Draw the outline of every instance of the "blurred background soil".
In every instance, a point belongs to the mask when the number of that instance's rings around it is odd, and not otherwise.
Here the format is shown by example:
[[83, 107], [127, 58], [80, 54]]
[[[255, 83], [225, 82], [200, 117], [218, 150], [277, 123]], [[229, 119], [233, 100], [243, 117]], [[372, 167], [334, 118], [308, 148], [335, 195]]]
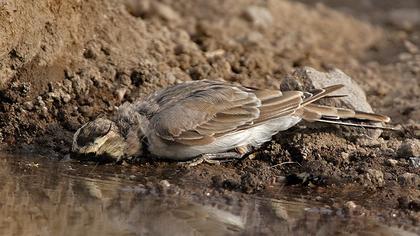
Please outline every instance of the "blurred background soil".
[[[0, 1], [0, 139], [3, 150], [35, 152], [59, 159], [69, 154], [73, 133], [82, 124], [101, 114], [110, 114], [122, 103], [140, 98], [157, 89], [182, 81], [204, 79], [223, 79], [234, 83], [265, 88], [279, 89], [282, 80], [296, 68], [310, 66], [322, 71], [338, 68], [346, 73], [362, 87], [375, 112], [390, 116], [395, 124], [402, 128], [401, 132], [386, 131], [377, 139], [358, 136], [356, 129], [339, 129], [335, 126], [302, 128], [298, 127], [277, 136], [249, 159], [217, 166], [203, 165], [193, 168], [181, 168], [183, 178], [198, 180], [204, 186], [222, 191], [242, 192], [269, 196], [283, 184], [296, 186], [296, 191], [326, 199], [337, 198], [336, 203], [340, 206], [351, 200], [363, 210], [361, 214], [374, 216], [386, 224], [404, 227], [419, 232], [420, 216], [420, 166], [420, 2], [415, 0], [396, 1], [388, 0], [324, 0], [320, 1], [240, 0], [231, 1], [215, 0], [189, 0], [63, 1], [41, 0], [37, 1]], [[137, 163], [139, 171], [151, 167], [159, 169], [175, 168], [174, 163], [147, 163]]]

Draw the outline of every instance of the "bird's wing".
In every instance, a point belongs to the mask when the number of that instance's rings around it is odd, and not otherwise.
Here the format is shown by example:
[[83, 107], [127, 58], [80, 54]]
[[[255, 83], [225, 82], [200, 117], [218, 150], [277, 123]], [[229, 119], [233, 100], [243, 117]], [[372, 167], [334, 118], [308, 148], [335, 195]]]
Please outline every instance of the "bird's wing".
[[[188, 145], [204, 145], [213, 142], [216, 137], [231, 132], [248, 128], [272, 119], [282, 116], [290, 114], [297, 110], [302, 102], [302, 97], [303, 93], [296, 91], [283, 93], [279, 91], [250, 89], [221, 82], [201, 81], [191, 83], [187, 86], [172, 90], [166, 93], [177, 91], [176, 94], [184, 94], [177, 97], [176, 102], [164, 103], [160, 102], [160, 108], [158, 112], [154, 114], [150, 121], [151, 128], [160, 137], [165, 140], [172, 141]], [[165, 95], [165, 91], [158, 96], [161, 101], [166, 100], [170, 100], [171, 95]]]

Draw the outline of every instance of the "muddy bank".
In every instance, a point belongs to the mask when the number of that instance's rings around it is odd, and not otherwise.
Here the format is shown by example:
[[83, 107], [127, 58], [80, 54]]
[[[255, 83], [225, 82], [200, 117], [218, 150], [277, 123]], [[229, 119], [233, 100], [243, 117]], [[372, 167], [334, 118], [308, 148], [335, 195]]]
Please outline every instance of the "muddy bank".
[[[371, 139], [361, 136], [358, 130], [305, 124], [278, 135], [249, 159], [217, 166], [205, 165], [187, 169], [172, 163], [162, 163], [147, 159], [133, 165], [141, 171], [153, 168], [158, 174], [175, 169], [182, 174], [182, 178], [198, 181], [202, 186], [232, 195], [236, 192], [276, 197], [282, 185], [295, 186], [297, 192], [324, 199], [339, 199], [336, 204], [342, 207], [350, 200], [363, 209], [363, 215], [372, 215], [388, 225], [404, 227], [419, 232], [419, 193], [420, 51], [420, 22], [411, 12], [420, 9], [418, 3], [410, 0], [395, 6], [392, 1], [356, 1], [351, 5], [344, 5], [338, 1], [327, 1], [323, 4], [305, 4], [286, 1], [175, 1], [81, 1], [59, 3], [45, 0], [34, 3], [14, 1], [0, 3], [0, 137], [3, 149], [36, 152], [54, 159], [60, 159], [69, 154], [72, 134], [81, 124], [99, 115], [112, 113], [123, 102], [135, 100], [158, 88], [186, 80], [223, 78], [228, 81], [245, 85], [278, 89], [296, 67], [311, 66], [323, 72], [338, 67], [361, 86], [374, 110], [392, 117], [394, 123], [403, 126], [403, 132], [383, 132], [379, 138]], [[122, 167], [114, 166], [116, 172]]]

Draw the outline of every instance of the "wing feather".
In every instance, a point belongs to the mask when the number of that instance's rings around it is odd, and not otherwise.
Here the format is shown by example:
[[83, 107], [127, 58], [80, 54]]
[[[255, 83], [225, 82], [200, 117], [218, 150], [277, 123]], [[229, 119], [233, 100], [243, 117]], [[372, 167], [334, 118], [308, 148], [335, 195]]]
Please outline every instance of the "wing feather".
[[171, 105], [160, 104], [161, 109], [153, 116], [150, 123], [158, 136], [166, 140], [180, 143], [188, 145], [206, 144], [214, 141], [214, 138], [217, 134], [229, 132], [236, 129], [240, 126], [250, 123], [259, 116], [259, 111], [258, 107], [261, 106], [261, 102], [250, 89], [219, 82], [209, 81], [198, 81], [191, 87], [180, 87], [181, 91], [176, 91], [176, 95], [183, 94], [183, 96], [177, 97], [177, 102], [174, 102], [163, 95], [159, 95], [160, 101], [170, 101]]

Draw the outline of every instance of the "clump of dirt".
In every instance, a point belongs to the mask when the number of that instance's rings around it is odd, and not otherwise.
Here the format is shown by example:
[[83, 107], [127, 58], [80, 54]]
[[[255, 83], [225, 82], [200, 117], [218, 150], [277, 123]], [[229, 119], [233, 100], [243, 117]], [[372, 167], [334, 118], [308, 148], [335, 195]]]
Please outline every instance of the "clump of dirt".
[[[352, 201], [354, 191], [371, 194], [362, 202], [356, 202], [372, 213], [383, 216], [382, 220], [392, 225], [418, 226], [419, 170], [420, 84], [420, 24], [412, 14], [402, 14], [409, 9], [420, 9], [419, 4], [410, 0], [401, 5], [399, 11], [393, 11], [394, 1], [354, 1], [350, 6], [338, 1], [324, 1], [332, 7], [321, 4], [307, 5], [298, 2], [245, 0], [235, 1], [166, 1], [82, 1], [62, 2], [43, 0], [38, 2], [20, 1], [0, 1], [0, 138], [3, 148], [15, 151], [21, 149], [61, 157], [69, 153], [73, 133], [81, 124], [98, 116], [112, 113], [120, 104], [138, 99], [155, 90], [181, 81], [219, 78], [244, 85], [279, 89], [282, 82], [297, 67], [310, 66], [322, 71], [339, 68], [357, 82], [367, 94], [367, 99], [375, 111], [389, 116], [403, 128], [401, 132], [384, 131], [378, 139], [360, 138], [355, 129], [305, 124], [277, 135], [272, 141], [245, 160], [216, 166], [203, 165], [195, 168], [179, 168], [188, 179], [198, 179], [205, 186], [225, 191], [235, 191], [272, 196], [283, 185], [299, 186], [298, 190], [327, 198], [333, 196]], [[173, 163], [142, 163], [136, 165], [151, 165], [162, 172]], [[398, 220], [391, 216], [398, 211]], [[404, 23], [398, 23], [402, 16]]]

